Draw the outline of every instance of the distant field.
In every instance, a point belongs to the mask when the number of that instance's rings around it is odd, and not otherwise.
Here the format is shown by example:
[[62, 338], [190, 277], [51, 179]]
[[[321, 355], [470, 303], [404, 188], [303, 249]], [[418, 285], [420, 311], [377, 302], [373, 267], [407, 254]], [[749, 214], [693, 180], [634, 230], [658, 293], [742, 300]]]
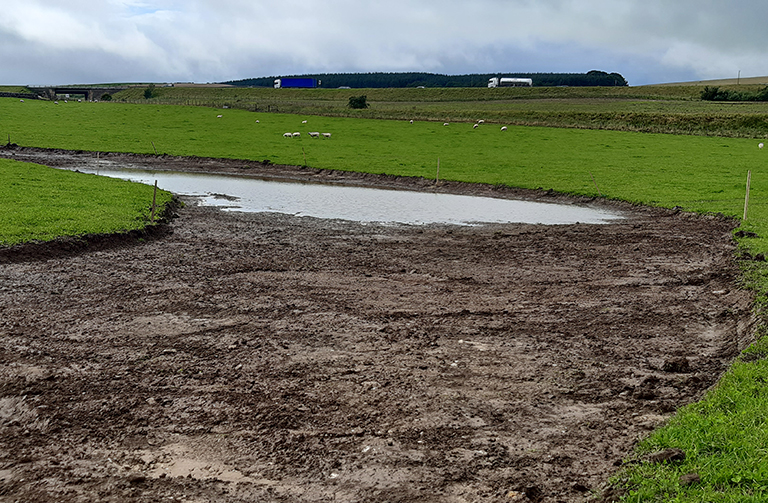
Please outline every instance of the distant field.
[[682, 82], [665, 84], [665, 86], [703, 86], [707, 85], [712, 86], [722, 86], [755, 85], [764, 86], [768, 85], [768, 76], [761, 76], [759, 77], [753, 77], [718, 79], [699, 81]]
[[0, 86], [0, 93], [29, 93], [30, 91], [29, 89], [24, 86]]
[[[473, 121], [481, 118], [493, 123], [558, 127], [759, 138], [768, 137], [768, 103], [729, 103], [700, 101], [703, 85], [671, 85], [632, 87], [558, 87], [502, 88], [308, 89], [166, 87], [156, 89], [157, 97], [144, 100], [144, 88], [135, 88], [114, 94], [115, 101], [131, 103], [148, 103], [238, 108], [261, 113], [272, 112], [338, 117], [448, 121]], [[352, 110], [348, 108], [349, 97], [365, 95], [371, 107], [365, 110]], [[741, 85], [738, 90], [756, 90], [765, 86]]]

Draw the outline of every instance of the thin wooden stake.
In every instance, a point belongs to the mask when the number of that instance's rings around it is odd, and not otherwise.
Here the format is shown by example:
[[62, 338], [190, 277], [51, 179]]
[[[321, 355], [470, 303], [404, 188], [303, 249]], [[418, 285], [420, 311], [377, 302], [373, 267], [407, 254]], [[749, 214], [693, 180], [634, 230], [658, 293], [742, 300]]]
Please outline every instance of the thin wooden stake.
[[151, 142], [154, 150], [156, 156], [158, 154], [154, 143], [153, 141]]
[[601, 192], [598, 186], [594, 177], [590, 170], [590, 175], [592, 179], [597, 191], [599, 196], [602, 196]]
[[744, 207], [743, 220], [747, 220], [747, 214], [749, 198], [750, 189], [751, 177], [751, 170], [749, 170], [748, 173], [746, 185], [746, 191]]
[[151, 222], [154, 223], [155, 221], [156, 202], [157, 186], [157, 180], [155, 180], [154, 185], [153, 199], [151, 211]]

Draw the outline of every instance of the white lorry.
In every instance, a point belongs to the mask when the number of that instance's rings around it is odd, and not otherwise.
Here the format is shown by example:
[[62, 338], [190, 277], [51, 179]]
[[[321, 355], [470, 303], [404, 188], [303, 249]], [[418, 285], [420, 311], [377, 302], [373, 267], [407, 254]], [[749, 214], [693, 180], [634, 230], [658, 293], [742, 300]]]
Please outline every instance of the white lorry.
[[502, 87], [528, 87], [532, 86], [532, 79], [528, 78], [493, 77], [489, 79], [488, 86], [489, 88]]

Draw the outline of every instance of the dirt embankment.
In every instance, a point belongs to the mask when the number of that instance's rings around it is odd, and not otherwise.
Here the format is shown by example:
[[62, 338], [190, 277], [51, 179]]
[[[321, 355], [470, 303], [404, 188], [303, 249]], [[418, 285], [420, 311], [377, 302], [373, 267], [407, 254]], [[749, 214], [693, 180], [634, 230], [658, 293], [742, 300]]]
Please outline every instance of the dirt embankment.
[[[736, 289], [730, 221], [626, 206], [627, 219], [610, 225], [381, 226], [271, 214], [226, 213], [190, 203], [158, 235], [53, 254], [41, 247], [18, 249], [0, 265], [0, 501], [378, 502], [583, 501], [603, 485], [637, 441], [668, 418], [676, 408], [700, 398], [749, 339], [749, 295]], [[231, 170], [285, 177], [342, 178], [361, 184], [429, 188], [428, 181], [326, 172], [225, 161], [107, 156], [112, 162], [151, 163], [191, 170]], [[514, 197], [522, 192], [448, 183], [443, 189]], [[57, 156], [23, 150], [38, 163], [87, 162], [70, 153]]]

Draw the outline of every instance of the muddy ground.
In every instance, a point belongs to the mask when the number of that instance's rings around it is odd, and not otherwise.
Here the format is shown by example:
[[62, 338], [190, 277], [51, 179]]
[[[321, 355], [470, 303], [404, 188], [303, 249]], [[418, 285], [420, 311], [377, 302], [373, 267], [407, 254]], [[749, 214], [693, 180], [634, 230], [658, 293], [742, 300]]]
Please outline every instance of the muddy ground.
[[[219, 502], [578, 502], [593, 498], [637, 443], [681, 406], [700, 398], [750, 339], [750, 296], [736, 288], [732, 220], [618, 205], [627, 219], [608, 225], [382, 226], [272, 214], [227, 213], [188, 202], [168, 224], [149, 235], [4, 249], [0, 262], [0, 500], [33, 502], [156, 501]], [[435, 188], [432, 181], [327, 172], [243, 162], [100, 154], [98, 162], [252, 174], [547, 200], [568, 200], [544, 191], [526, 192], [449, 183]], [[6, 148], [1, 155], [68, 167], [95, 162], [95, 155]]]

